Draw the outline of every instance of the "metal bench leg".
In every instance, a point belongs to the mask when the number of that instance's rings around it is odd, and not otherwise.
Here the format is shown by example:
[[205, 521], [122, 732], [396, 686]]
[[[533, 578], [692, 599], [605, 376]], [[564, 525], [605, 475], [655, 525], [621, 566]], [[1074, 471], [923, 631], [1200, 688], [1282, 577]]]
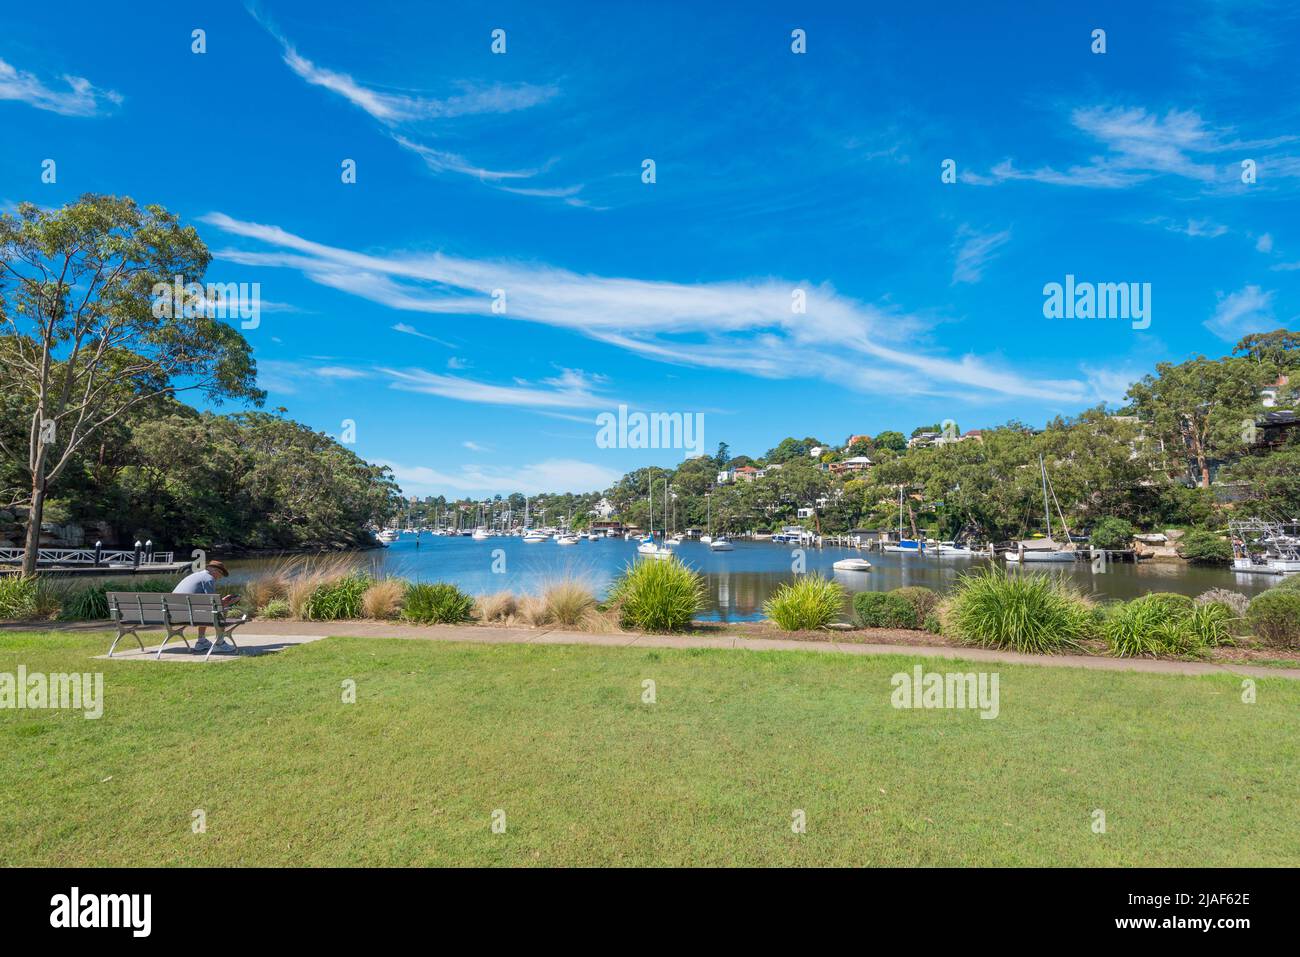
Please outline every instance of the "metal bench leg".
[[192, 650], [190, 645], [184, 634], [186, 626], [182, 624], [178, 629], [168, 625], [167, 632], [156, 654], [156, 660], [160, 660], [163, 651], [167, 643], [173, 638], [179, 638], [185, 645], [188, 650]]
[[119, 632], [108, 652], [107, 657], [112, 658], [114, 650], [123, 637], [129, 635], [135, 639], [139, 645], [142, 652], [144, 652], [145, 648], [142, 641], [136, 632], [134, 628], [123, 631], [119, 627]]

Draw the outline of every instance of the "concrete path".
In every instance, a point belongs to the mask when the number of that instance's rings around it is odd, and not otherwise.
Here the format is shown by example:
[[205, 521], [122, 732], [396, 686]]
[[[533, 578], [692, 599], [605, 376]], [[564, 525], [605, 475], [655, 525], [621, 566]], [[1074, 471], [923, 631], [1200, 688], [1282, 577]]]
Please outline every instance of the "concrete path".
[[[1300, 668], [1277, 668], [1225, 662], [1194, 662], [1071, 655], [1042, 656], [973, 648], [836, 642], [833, 631], [825, 642], [735, 635], [649, 635], [630, 633], [595, 634], [543, 627], [530, 629], [465, 625], [413, 625], [400, 622], [357, 621], [335, 622], [256, 621], [257, 634], [236, 634], [242, 649], [247, 645], [249, 655], [266, 653], [332, 636], [392, 638], [479, 643], [558, 644], [650, 648], [701, 648], [827, 652], [862, 655], [886, 655], [1116, 671], [1190, 675], [1223, 674], [1300, 680]], [[109, 623], [63, 623], [0, 624], [0, 630], [64, 630], [103, 633]], [[120, 643], [113, 660], [155, 660], [135, 647], [132, 654]], [[203, 657], [181, 651], [173, 653], [170, 643], [161, 660], [201, 661]], [[234, 660], [234, 656], [213, 654], [209, 662]]]

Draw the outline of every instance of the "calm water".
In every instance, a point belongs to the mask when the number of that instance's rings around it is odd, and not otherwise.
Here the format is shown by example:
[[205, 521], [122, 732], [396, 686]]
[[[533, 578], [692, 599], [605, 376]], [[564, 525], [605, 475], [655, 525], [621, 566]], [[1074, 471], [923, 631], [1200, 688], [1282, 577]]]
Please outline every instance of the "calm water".
[[[617, 539], [581, 542], [573, 546], [561, 546], [552, 541], [525, 545], [519, 537], [502, 537], [477, 542], [467, 537], [421, 537], [418, 549], [414, 535], [407, 535], [387, 548], [358, 554], [357, 564], [373, 571], [417, 581], [448, 581], [475, 595], [506, 590], [521, 594], [538, 594], [552, 582], [578, 577], [600, 595], [629, 562], [637, 561], [636, 543]], [[688, 542], [674, 549], [681, 559], [705, 575], [707, 586], [705, 617], [727, 621], [759, 619], [763, 604], [779, 584], [793, 579], [791, 546], [737, 541], [733, 552], [713, 552], [704, 544]], [[987, 559], [943, 559], [835, 548], [804, 549], [806, 568], [836, 579], [849, 591], [886, 590], [905, 585], [924, 585], [942, 592], [949, 589], [959, 573], [990, 564]], [[1153, 591], [1170, 591], [1194, 596], [1212, 587], [1227, 587], [1251, 596], [1277, 582], [1275, 576], [1243, 574], [1223, 570], [1150, 563], [1109, 565], [1105, 573], [1093, 574], [1088, 561], [1051, 568], [1051, 573], [1065, 573], [1082, 589], [1103, 598], [1128, 599]], [[833, 571], [834, 561], [847, 557], [866, 557], [874, 566], [868, 573]], [[264, 560], [229, 562], [236, 583], [266, 564]], [[1048, 574], [1037, 568], [1016, 574]]]

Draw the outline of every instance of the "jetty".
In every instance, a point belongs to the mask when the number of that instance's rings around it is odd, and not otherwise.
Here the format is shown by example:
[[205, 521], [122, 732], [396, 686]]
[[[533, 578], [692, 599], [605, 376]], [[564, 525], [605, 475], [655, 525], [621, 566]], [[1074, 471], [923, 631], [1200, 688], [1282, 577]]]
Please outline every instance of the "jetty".
[[[64, 575], [162, 575], [178, 573], [190, 567], [190, 561], [176, 561], [174, 553], [153, 551], [152, 543], [137, 543], [133, 549], [105, 549], [99, 544], [89, 548], [39, 548], [37, 555], [37, 569], [42, 572]], [[0, 575], [20, 574], [25, 552], [24, 548], [0, 547]]]

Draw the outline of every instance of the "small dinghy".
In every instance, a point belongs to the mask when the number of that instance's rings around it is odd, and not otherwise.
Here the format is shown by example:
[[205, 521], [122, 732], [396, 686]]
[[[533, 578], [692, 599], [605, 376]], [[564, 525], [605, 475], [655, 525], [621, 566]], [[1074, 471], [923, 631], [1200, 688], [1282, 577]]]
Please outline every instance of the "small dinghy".
[[833, 569], [840, 571], [850, 571], [865, 572], [871, 569], [871, 563], [865, 559], [859, 558], [845, 558], [837, 561], [833, 563]]

